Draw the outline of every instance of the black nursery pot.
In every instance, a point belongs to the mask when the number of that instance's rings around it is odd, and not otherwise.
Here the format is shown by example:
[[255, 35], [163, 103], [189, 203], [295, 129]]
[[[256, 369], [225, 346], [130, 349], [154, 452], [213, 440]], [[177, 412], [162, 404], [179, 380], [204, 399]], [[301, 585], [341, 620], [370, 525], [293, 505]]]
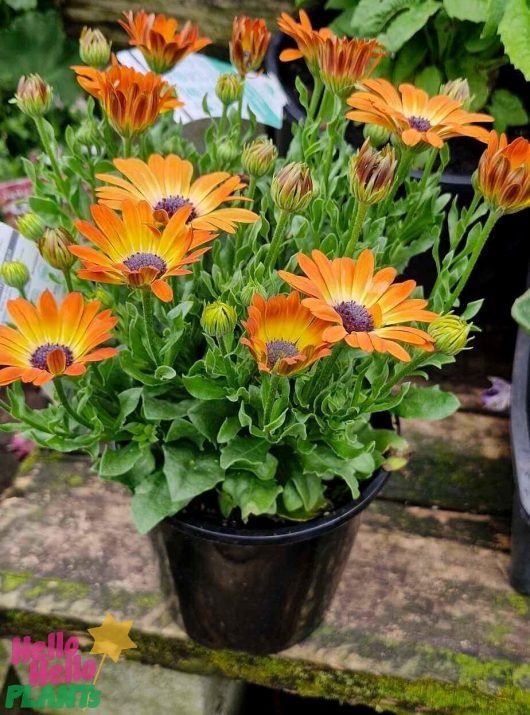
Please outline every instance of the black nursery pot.
[[362, 484], [360, 498], [327, 515], [308, 522], [267, 530], [238, 529], [216, 526], [187, 515], [177, 515], [164, 521], [161, 530], [180, 605], [181, 618], [188, 635], [194, 640], [210, 648], [226, 648], [262, 655], [280, 651], [304, 639], [319, 625], [335, 591], [360, 524], [361, 513], [374, 498], [387, 480], [389, 473], [381, 470]]
[[523, 594], [530, 595], [530, 336], [520, 329], [518, 335], [514, 358], [512, 380], [511, 433], [515, 486], [512, 519], [512, 547], [510, 577], [512, 585]]

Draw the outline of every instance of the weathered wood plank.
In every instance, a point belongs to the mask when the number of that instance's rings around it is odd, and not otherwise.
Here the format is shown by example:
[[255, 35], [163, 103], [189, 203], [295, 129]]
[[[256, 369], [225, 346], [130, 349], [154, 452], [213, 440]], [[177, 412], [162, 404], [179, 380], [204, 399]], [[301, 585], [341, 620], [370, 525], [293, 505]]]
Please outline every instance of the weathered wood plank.
[[467, 511], [489, 514], [510, 514], [513, 495], [513, 484], [508, 420], [503, 417], [460, 412], [442, 421], [403, 420], [401, 424], [403, 435], [411, 444], [411, 458], [404, 471], [394, 474], [385, 487], [383, 494], [386, 498], [424, 506], [435, 505], [457, 511]]
[[142, 9], [153, 12], [162, 13], [176, 18], [183, 22], [189, 20], [198, 24], [202, 35], [210, 37], [216, 44], [227, 45], [231, 32], [232, 23], [234, 16], [244, 14], [254, 17], [261, 17], [265, 18], [271, 31], [275, 28], [275, 21], [281, 11], [292, 11], [291, 3], [284, 0], [269, 0], [265, 3], [254, 0], [245, 0], [241, 2], [234, 0], [182, 0], [177, 3], [170, 0], [160, 0], [155, 3], [145, 3], [140, 0], [62, 0], [61, 10], [66, 21], [77, 27], [85, 25], [102, 27], [110, 38], [123, 45], [127, 43], [126, 35], [116, 23], [122, 12], [128, 10], [138, 11]]
[[[0, 514], [0, 635], [11, 636], [21, 633], [42, 637], [51, 629], [81, 631], [100, 622], [105, 611], [135, 621], [132, 637], [140, 647], [130, 655], [142, 661], [194, 672], [216, 672], [265, 685], [356, 703], [366, 703], [401, 714], [416, 712], [438, 715], [521, 715], [530, 711], [530, 666], [527, 661], [530, 638], [529, 600], [512, 592], [507, 580], [508, 555], [503, 552], [505, 531], [497, 539], [490, 524], [479, 545], [474, 544], [476, 521], [468, 535], [464, 534], [472, 517], [435, 514], [438, 525], [425, 528], [427, 511], [386, 504], [367, 514], [335, 599], [322, 627], [305, 642], [275, 657], [255, 658], [238, 653], [210, 651], [188, 641], [171, 616], [170, 597], [163, 594], [157, 560], [150, 539], [137, 535], [130, 521], [128, 497], [114, 485], [102, 484], [88, 475], [86, 463], [70, 460], [41, 465], [16, 481], [16, 495], [4, 500]], [[461, 520], [458, 539], [443, 538], [454, 518]], [[494, 549], [485, 546], [492, 538]]]

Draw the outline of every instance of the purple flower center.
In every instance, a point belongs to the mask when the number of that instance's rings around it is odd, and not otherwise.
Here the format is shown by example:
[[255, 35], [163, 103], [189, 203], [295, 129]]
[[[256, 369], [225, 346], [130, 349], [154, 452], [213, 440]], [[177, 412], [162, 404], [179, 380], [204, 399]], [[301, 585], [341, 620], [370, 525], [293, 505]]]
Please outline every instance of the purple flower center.
[[293, 342], [281, 340], [275, 340], [266, 343], [267, 351], [267, 367], [272, 370], [278, 361], [287, 357], [294, 357], [299, 354], [299, 350]]
[[197, 214], [192, 202], [181, 196], [173, 196], [171, 195], [158, 201], [154, 208], [155, 211], [160, 210], [164, 210], [170, 219], [182, 206], [191, 206], [192, 210], [187, 220], [187, 224], [197, 217]]
[[48, 370], [47, 358], [50, 353], [57, 350], [61, 350], [65, 357], [66, 367], [71, 366], [74, 361], [73, 353], [70, 348], [64, 345], [56, 343], [46, 343], [46, 344], [39, 346], [33, 353], [30, 358], [30, 363], [32, 367], [44, 370]]
[[335, 311], [339, 314], [342, 319], [344, 328], [348, 333], [359, 332], [368, 332], [374, 329], [374, 321], [366, 308], [354, 301], [346, 301], [334, 306]]
[[155, 254], [144, 252], [138, 252], [133, 254], [122, 262], [130, 270], [135, 272], [145, 267], [152, 267], [158, 269], [157, 277], [166, 272], [167, 268], [166, 262], [160, 257]]
[[412, 116], [408, 118], [410, 126], [420, 132], [427, 132], [431, 128], [431, 124], [429, 120], [422, 117]]

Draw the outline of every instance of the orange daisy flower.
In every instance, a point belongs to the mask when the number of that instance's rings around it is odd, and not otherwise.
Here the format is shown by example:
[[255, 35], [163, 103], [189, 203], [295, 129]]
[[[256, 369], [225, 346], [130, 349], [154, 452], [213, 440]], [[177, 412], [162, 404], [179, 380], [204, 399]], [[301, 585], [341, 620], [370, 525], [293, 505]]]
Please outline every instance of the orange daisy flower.
[[80, 278], [98, 282], [127, 285], [134, 288], [150, 288], [157, 297], [166, 303], [172, 299], [173, 292], [166, 279], [172, 276], [183, 275], [192, 272], [182, 266], [195, 262], [210, 248], [202, 245], [215, 238], [215, 234], [203, 231], [193, 231], [187, 223], [191, 208], [184, 206], [176, 212], [161, 232], [155, 228], [152, 208], [145, 202], [123, 201], [121, 218], [107, 206], [95, 205], [90, 209], [97, 228], [83, 219], [76, 222], [76, 228], [82, 235], [101, 249], [97, 250], [88, 246], [71, 245], [68, 249], [82, 261], [84, 267], [77, 272]]
[[40, 386], [62, 375], [77, 376], [86, 372], [86, 363], [104, 360], [115, 356], [118, 350], [109, 347], [94, 349], [112, 337], [111, 331], [118, 322], [108, 309], [98, 313], [100, 302], [96, 300], [86, 303], [81, 293], [75, 292], [68, 294], [59, 306], [50, 291], [46, 290], [39, 297], [36, 306], [23, 298], [7, 301], [7, 309], [16, 328], [0, 324], [0, 365], [5, 366], [0, 369], [0, 387], [18, 380]]
[[278, 19], [278, 26], [282, 32], [295, 40], [298, 49], [292, 48], [285, 49], [281, 52], [279, 57], [281, 61], [291, 61], [303, 58], [311, 71], [314, 75], [318, 70], [318, 49], [322, 40], [333, 37], [333, 34], [329, 28], [322, 28], [317, 31], [313, 29], [309, 18], [307, 14], [304, 10], [300, 10], [299, 15], [300, 23], [296, 22], [291, 16], [286, 13], [282, 13]]
[[225, 172], [216, 172], [202, 176], [192, 183], [193, 165], [173, 154], [164, 158], [156, 154], [150, 156], [147, 163], [135, 158], [114, 160], [114, 165], [128, 180], [109, 174], [98, 174], [96, 177], [110, 185], [97, 187], [97, 194], [100, 202], [114, 209], [120, 210], [124, 200], [145, 200], [151, 205], [157, 222], [164, 224], [170, 220], [177, 210], [184, 206], [189, 206], [188, 222], [194, 229], [217, 230], [234, 233], [238, 223], [253, 223], [259, 218], [254, 212], [241, 208], [218, 208], [223, 202], [248, 200], [233, 193], [246, 185], [237, 177]]
[[370, 76], [373, 71], [382, 58], [386, 54], [383, 45], [373, 39], [369, 40], [331, 37], [321, 41], [317, 48], [317, 56], [319, 69], [322, 80], [328, 89], [338, 96], [344, 99], [353, 89], [358, 82]]
[[520, 136], [509, 144], [505, 134], [498, 136], [496, 132], [492, 131], [489, 136], [488, 145], [480, 160], [476, 176], [478, 188], [493, 209], [499, 208], [508, 213], [517, 212], [530, 206], [530, 143]]
[[132, 11], [124, 11], [125, 21], [120, 19], [119, 23], [131, 38], [129, 44], [139, 48], [149, 67], [152, 71], [161, 74], [169, 71], [188, 55], [202, 49], [211, 43], [210, 38], [199, 38], [199, 31], [197, 25], [192, 25], [189, 21], [184, 24], [182, 30], [178, 32], [179, 23], [176, 19], [168, 18], [162, 14], [147, 13], [143, 10], [134, 15]]
[[330, 324], [323, 334], [323, 340], [333, 343], [343, 340], [352, 348], [359, 348], [367, 352], [388, 353], [405, 362], [410, 361], [410, 356], [399, 343], [407, 343], [426, 351], [433, 351], [433, 338], [423, 330], [402, 324], [409, 321], [432, 322], [438, 315], [425, 309], [427, 300], [408, 298], [417, 285], [412, 279], [395, 285], [396, 269], [389, 267], [374, 273], [374, 255], [369, 249], [364, 249], [357, 261], [346, 257], [329, 260], [321, 251], [313, 250], [312, 258], [298, 253], [298, 263], [307, 277], [303, 277], [284, 271], [279, 271], [279, 276], [292, 287], [309, 296], [301, 302], [318, 318]]
[[400, 137], [404, 144], [412, 147], [418, 145], [422, 148], [427, 144], [441, 149], [445, 140], [458, 136], [466, 136], [475, 138], [486, 143], [488, 139], [488, 130], [482, 127], [476, 126], [472, 122], [492, 122], [494, 118], [487, 114], [466, 112], [462, 107], [462, 102], [443, 94], [429, 97], [427, 93], [409, 84], [400, 84], [398, 93], [391, 83], [384, 79], [379, 78], [363, 81], [364, 90], [353, 93], [346, 102], [355, 109], [346, 114], [349, 119], [381, 126]]
[[110, 123], [121, 136], [130, 137], [140, 134], [155, 123], [160, 113], [183, 106], [182, 102], [177, 99], [174, 88], [169, 86], [161, 77], [151, 72], [143, 74], [131, 68], [119, 64], [113, 54], [111, 67], [104, 71], [84, 66], [75, 66], [71, 68], [76, 72], [78, 82], [83, 89], [100, 101], [102, 107]]
[[229, 43], [230, 51], [230, 58], [231, 62], [238, 72], [241, 77], [245, 77], [248, 72], [258, 70], [262, 63], [270, 43], [271, 35], [267, 28], [265, 20], [260, 18], [254, 20], [246, 16], [234, 17], [231, 42]]
[[278, 295], [266, 300], [259, 294], [254, 295], [252, 303], [248, 310], [248, 320], [242, 323], [250, 337], [241, 339], [242, 343], [248, 346], [258, 365], [259, 371], [289, 376], [307, 368], [317, 360], [329, 355], [331, 351], [327, 342], [323, 338], [323, 334], [327, 327], [327, 323], [314, 316], [300, 301], [300, 296], [296, 291], [287, 295]]

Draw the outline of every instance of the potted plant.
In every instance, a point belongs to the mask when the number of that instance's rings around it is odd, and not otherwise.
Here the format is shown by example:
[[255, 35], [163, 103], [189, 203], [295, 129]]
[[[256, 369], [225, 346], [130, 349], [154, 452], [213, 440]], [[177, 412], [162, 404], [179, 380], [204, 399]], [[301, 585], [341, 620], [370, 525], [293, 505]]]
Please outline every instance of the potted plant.
[[[324, 85], [322, 102], [309, 104], [306, 87], [298, 85], [308, 120], [297, 127], [287, 159], [279, 159], [273, 142], [241, 131], [242, 91], [249, 72], [260, 67], [270, 36], [264, 21], [236, 17], [229, 50], [236, 73], [220, 76], [216, 91], [225, 111], [206, 131], [203, 153], [185, 141], [167, 113], [180, 103], [173, 87], [152, 71], [141, 73], [119, 64], [101, 33], [85, 33], [80, 40], [84, 66], [73, 67], [81, 86], [91, 95], [81, 127], [66, 129], [63, 151], [45, 117], [52, 89], [37, 76], [21, 79], [15, 101], [34, 121], [45, 150], [36, 165], [26, 165], [34, 186], [31, 210], [20, 223], [48, 263], [62, 274], [67, 294], [61, 301], [45, 289], [35, 306], [22, 297], [9, 302], [10, 323], [0, 327], [0, 384], [8, 388], [1, 406], [17, 420], [0, 428], [16, 431], [43, 447], [65, 452], [85, 450], [102, 479], [118, 482], [131, 492], [133, 520], [143, 534], [159, 526], [178, 592], [183, 620], [189, 635], [207, 645], [267, 653], [295, 643], [318, 625], [343, 568], [362, 513], [392, 471], [403, 465], [406, 445], [393, 426], [394, 417], [442, 418], [458, 408], [458, 399], [436, 387], [413, 384], [411, 379], [453, 361], [466, 346], [480, 302], [462, 305], [462, 292], [495, 223], [526, 189], [517, 178], [530, 163], [520, 146], [477, 125], [459, 101], [442, 95], [421, 107], [424, 120], [443, 104], [444, 120], [418, 128], [383, 101], [364, 121], [391, 121], [393, 142], [378, 151], [367, 141], [356, 154], [346, 140], [347, 112], [357, 112], [376, 90], [394, 91], [390, 84], [369, 84], [364, 72], [382, 53], [377, 43], [331, 40], [308, 61]], [[127, 30], [151, 67], [166, 71], [197, 44], [198, 32], [188, 26], [180, 32], [165, 16], [126, 14]], [[449, 158], [448, 140], [463, 133], [487, 144], [478, 172], [476, 192], [470, 206], [461, 208], [440, 193], [440, 175]], [[431, 250], [438, 276], [428, 297], [414, 281], [398, 279], [411, 257]], [[44, 410], [32, 410], [25, 404], [21, 384], [48, 385], [54, 401]], [[3, 280], [23, 291], [28, 272], [12, 261], [2, 267]], [[422, 180], [409, 178], [410, 163], [421, 152], [427, 153]], [[447, 219], [450, 239], [446, 249], [439, 238]], [[307, 46], [318, 50], [323, 39], [315, 32]], [[506, 181], [506, 161], [514, 164], [514, 180]]]

